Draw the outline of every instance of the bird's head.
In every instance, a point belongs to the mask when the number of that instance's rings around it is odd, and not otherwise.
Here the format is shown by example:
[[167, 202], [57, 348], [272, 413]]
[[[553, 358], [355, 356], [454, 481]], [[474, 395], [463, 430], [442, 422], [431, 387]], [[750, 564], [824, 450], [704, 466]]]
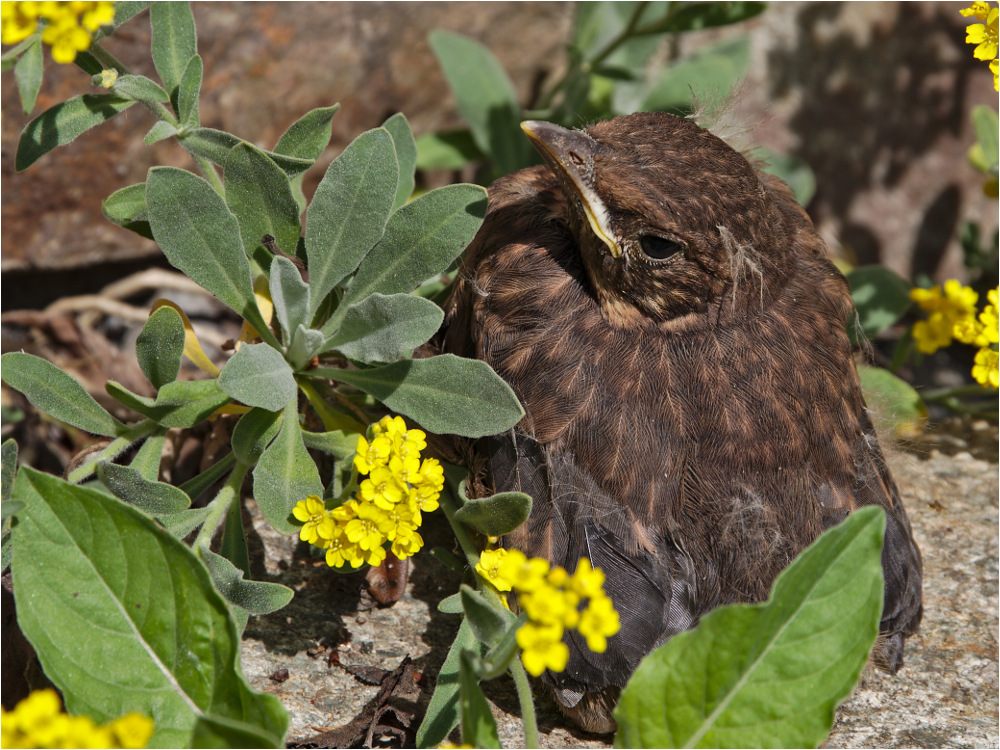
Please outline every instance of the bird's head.
[[671, 321], [703, 313], [729, 293], [735, 303], [734, 287], [746, 280], [743, 291], [764, 297], [765, 281], [775, 276], [768, 267], [779, 244], [774, 242], [777, 218], [769, 193], [750, 163], [723, 141], [691, 121], [663, 113], [637, 113], [599, 123], [582, 132], [539, 121], [524, 121], [522, 128], [562, 183], [570, 206], [569, 222], [592, 285], [608, 319], [626, 325], [649, 321]]

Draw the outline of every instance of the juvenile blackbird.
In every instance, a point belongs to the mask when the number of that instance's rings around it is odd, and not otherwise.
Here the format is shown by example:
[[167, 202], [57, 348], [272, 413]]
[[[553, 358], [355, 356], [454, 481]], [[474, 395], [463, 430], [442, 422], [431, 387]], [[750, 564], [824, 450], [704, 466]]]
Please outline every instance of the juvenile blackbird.
[[474, 492], [523, 491], [535, 500], [530, 519], [503, 542], [573, 571], [582, 555], [602, 569], [622, 626], [603, 654], [592, 653], [574, 632], [566, 636], [571, 656], [565, 673], [544, 675], [562, 709], [588, 731], [611, 732], [616, 697], [643, 656], [720, 604], [765, 600], [778, 573], [817, 536], [860, 506], [877, 504], [886, 510], [884, 607], [875, 662], [893, 671], [901, 666], [904, 636], [916, 631], [921, 615], [921, 558], [862, 396], [845, 322], [854, 311], [846, 280], [826, 257], [825, 245], [783, 181], [756, 170], [740, 153], [691, 121], [660, 113], [639, 113], [601, 122], [581, 132], [534, 120], [521, 125], [548, 165], [521, 170], [492, 184], [486, 221], [464, 257], [439, 341], [442, 350], [487, 361], [514, 389], [527, 413], [513, 431], [474, 444]]

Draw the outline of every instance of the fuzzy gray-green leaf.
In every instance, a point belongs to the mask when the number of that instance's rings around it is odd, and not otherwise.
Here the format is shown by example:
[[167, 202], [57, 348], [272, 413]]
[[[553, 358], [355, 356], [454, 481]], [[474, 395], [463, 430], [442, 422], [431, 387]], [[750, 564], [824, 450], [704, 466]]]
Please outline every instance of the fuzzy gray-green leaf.
[[43, 56], [41, 46], [41, 39], [38, 35], [27, 47], [18, 59], [14, 68], [15, 78], [20, 96], [24, 115], [29, 114], [35, 105], [43, 77]]
[[310, 288], [302, 279], [301, 273], [291, 261], [281, 256], [275, 256], [270, 264], [269, 285], [274, 311], [284, 334], [283, 339], [286, 343], [290, 342], [293, 333], [299, 325], [308, 325]]
[[443, 319], [443, 311], [435, 304], [423, 298], [408, 294], [383, 295], [375, 293], [350, 307], [346, 312], [338, 330], [325, 344], [326, 349], [336, 349], [351, 359], [367, 363], [387, 363], [409, 354], [413, 349], [427, 341], [438, 329]]
[[412, 193], [415, 185], [415, 171], [417, 159], [417, 146], [406, 117], [401, 113], [397, 113], [386, 120], [382, 125], [392, 137], [399, 167], [399, 175], [396, 195], [393, 206], [393, 210], [405, 205]]
[[178, 312], [170, 306], [165, 305], [153, 311], [136, 340], [136, 354], [139, 365], [153, 386], [158, 389], [167, 383], [174, 381], [179, 373], [186, 335], [183, 322]]
[[136, 468], [115, 464], [108, 461], [100, 461], [97, 466], [97, 474], [99, 478], [115, 496], [150, 515], [171, 514], [186, 510], [191, 504], [190, 498], [181, 490], [169, 484], [145, 479]]
[[296, 397], [297, 389], [292, 370], [279, 351], [266, 344], [243, 344], [226, 364], [218, 378], [219, 387], [236, 400], [248, 406], [257, 407], [273, 412], [281, 409]]
[[71, 98], [50, 108], [29, 123], [21, 133], [15, 159], [16, 171], [22, 171], [53, 149], [70, 143], [83, 133], [113, 117], [136, 103], [136, 101], [113, 95], [87, 94]]
[[455, 518], [489, 536], [502, 536], [511, 532], [523, 523], [530, 514], [532, 503], [531, 497], [521, 492], [502, 492], [486, 498], [469, 499], [455, 512]]
[[262, 512], [272, 527], [285, 535], [298, 530], [299, 526], [292, 522], [290, 516], [295, 504], [310, 495], [323, 496], [323, 486], [316, 466], [303, 444], [298, 418], [297, 403], [291, 402], [284, 409], [281, 428], [278, 435], [261, 456], [254, 470], [254, 496]]
[[194, 18], [188, 2], [169, 2], [167, 3], [153, 3], [150, 9], [151, 39], [151, 48], [154, 64], [175, 109], [178, 110], [178, 90], [186, 68], [191, 58], [197, 54], [197, 42]]
[[300, 233], [299, 208], [293, 196], [287, 176], [269, 156], [249, 143], [241, 141], [230, 151], [225, 162], [226, 202], [230, 210], [237, 218], [245, 248], [252, 254], [253, 248], [262, 244], [262, 238], [266, 235], [273, 235], [279, 247], [294, 252]]
[[307, 113], [289, 127], [281, 137], [274, 149], [275, 153], [302, 159], [316, 160], [321, 156], [329, 142], [331, 133], [330, 125], [332, 118], [339, 108], [339, 103], [328, 107], [314, 109]]

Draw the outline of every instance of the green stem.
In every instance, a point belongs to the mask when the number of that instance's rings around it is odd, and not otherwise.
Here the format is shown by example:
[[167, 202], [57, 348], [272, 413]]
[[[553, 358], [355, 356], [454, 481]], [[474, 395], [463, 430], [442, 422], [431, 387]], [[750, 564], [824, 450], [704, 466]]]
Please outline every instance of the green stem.
[[225, 188], [212, 162], [204, 157], [192, 154], [192, 157], [205, 179], [209, 182], [219, 195], [225, 198]]
[[318, 391], [312, 381], [303, 376], [297, 376], [296, 380], [300, 388], [323, 423], [325, 432], [340, 430], [365, 434], [367, 430], [366, 426], [348, 416], [331, 409]]
[[74, 485], [83, 481], [95, 472], [97, 464], [103, 460], [113, 460], [134, 443], [154, 432], [158, 426], [155, 422], [149, 419], [145, 419], [127, 428], [122, 434], [98, 452], [93, 454], [77, 467], [67, 474], [66, 480]]
[[526, 748], [540, 748], [538, 734], [537, 723], [531, 690], [527, 675], [519, 658], [515, 656], [509, 667], [512, 676], [514, 681], [521, 709]]
[[233, 501], [239, 497], [240, 487], [251, 466], [238, 461], [235, 467], [218, 493], [208, 505], [209, 513], [195, 540], [194, 547], [199, 548], [210, 549], [211, 542], [215, 532], [224, 520]]
[[[88, 51], [105, 69], [113, 69], [122, 75], [131, 75], [130, 69], [107, 50], [100, 43], [93, 43]], [[179, 124], [177, 119], [174, 115], [163, 103], [144, 100], [140, 102], [158, 118], [168, 122], [175, 127]]]
[[474, 570], [479, 560], [479, 552], [463, 524], [455, 518], [456, 509], [448, 492], [442, 492], [439, 497], [439, 503], [446, 516], [461, 547], [469, 565]]

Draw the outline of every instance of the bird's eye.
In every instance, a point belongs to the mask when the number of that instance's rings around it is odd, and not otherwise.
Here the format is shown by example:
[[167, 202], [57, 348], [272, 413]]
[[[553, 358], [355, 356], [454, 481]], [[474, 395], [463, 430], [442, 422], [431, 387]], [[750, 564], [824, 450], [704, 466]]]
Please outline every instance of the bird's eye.
[[646, 256], [653, 260], [664, 260], [684, 250], [683, 246], [680, 242], [657, 235], [647, 234], [640, 237], [640, 244], [643, 251]]

